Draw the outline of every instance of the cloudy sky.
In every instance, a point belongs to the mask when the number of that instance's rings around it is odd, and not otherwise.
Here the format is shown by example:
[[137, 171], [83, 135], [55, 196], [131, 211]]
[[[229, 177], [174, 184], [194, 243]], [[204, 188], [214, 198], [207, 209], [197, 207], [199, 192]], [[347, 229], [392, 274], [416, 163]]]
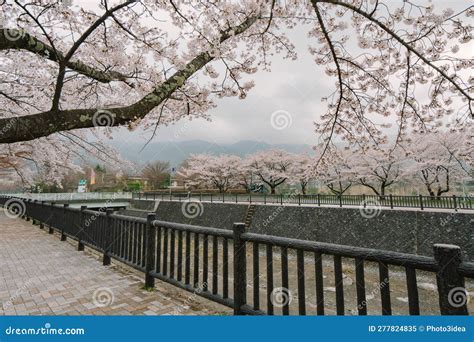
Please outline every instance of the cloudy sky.
[[[281, 55], [277, 55], [272, 58], [272, 71], [268, 72], [260, 70], [255, 74], [244, 77], [254, 79], [255, 86], [244, 100], [236, 98], [227, 98], [216, 100], [217, 107], [210, 111], [212, 122], [202, 119], [194, 119], [190, 121], [181, 121], [172, 126], [159, 128], [155, 140], [159, 141], [200, 139], [221, 143], [230, 143], [242, 140], [255, 140], [273, 143], [294, 143], [315, 144], [317, 138], [314, 132], [313, 122], [326, 110], [325, 104], [321, 102], [321, 97], [331, 93], [334, 88], [334, 80], [326, 75], [323, 69], [314, 63], [308, 51], [307, 41], [305, 36], [306, 30], [299, 28], [290, 32], [299, 57], [296, 61], [283, 59]], [[113, 136], [123, 138], [131, 133], [124, 129]], [[134, 139], [140, 139], [140, 133], [134, 133]], [[145, 134], [143, 139], [150, 136]]]
[[[210, 111], [211, 121], [207, 121], [203, 119], [185, 120], [168, 127], [160, 127], [153, 141], [181, 141], [198, 139], [205, 140], [219, 144], [236, 142], [242, 140], [254, 140], [275, 143], [308, 144], [313, 145], [317, 144], [317, 136], [314, 132], [313, 122], [318, 120], [319, 116], [326, 112], [326, 104], [321, 102], [321, 98], [333, 92], [335, 88], [335, 79], [326, 75], [323, 67], [316, 65], [308, 51], [308, 39], [306, 35], [307, 30], [302, 26], [289, 32], [289, 36], [296, 48], [299, 58], [295, 61], [283, 59], [281, 55], [272, 56], [272, 71], [268, 72], [260, 70], [256, 74], [244, 77], [251, 79], [255, 82], [255, 86], [243, 101], [236, 98], [229, 98], [216, 100], [217, 107]], [[132, 141], [147, 141], [153, 132], [144, 133], [140, 131], [132, 133], [125, 129], [120, 129], [112, 136], [121, 142]], [[435, 11], [440, 11], [447, 7], [456, 9], [466, 8], [467, 4], [466, 0], [444, 1], [425, 1], [435, 3]], [[276, 118], [282, 119], [279, 123], [285, 127], [277, 130], [272, 122], [278, 122]], [[462, 49], [470, 48], [472, 44], [461, 46]], [[468, 56], [473, 54], [467, 51]]]

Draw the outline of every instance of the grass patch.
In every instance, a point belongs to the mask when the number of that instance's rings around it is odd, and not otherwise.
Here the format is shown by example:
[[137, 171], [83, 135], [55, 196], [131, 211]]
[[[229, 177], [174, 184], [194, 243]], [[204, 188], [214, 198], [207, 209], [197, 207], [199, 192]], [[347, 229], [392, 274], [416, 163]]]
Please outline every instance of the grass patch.
[[148, 292], [152, 292], [156, 291], [155, 287], [151, 287], [143, 285], [141, 288], [142, 289]]

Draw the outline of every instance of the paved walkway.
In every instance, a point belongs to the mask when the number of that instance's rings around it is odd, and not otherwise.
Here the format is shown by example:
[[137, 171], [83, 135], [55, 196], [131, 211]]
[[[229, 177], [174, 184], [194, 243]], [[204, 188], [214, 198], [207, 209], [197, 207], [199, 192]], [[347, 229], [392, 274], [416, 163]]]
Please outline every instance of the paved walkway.
[[61, 242], [57, 235], [52, 235], [24, 220], [7, 218], [0, 207], [0, 315], [198, 315], [231, 314], [230, 309], [204, 299], [198, 296], [157, 280], [155, 290], [150, 292], [143, 290], [143, 275], [127, 267], [116, 264], [106, 267], [101, 264], [100, 256], [86, 248], [86, 252], [77, 252], [77, 242]]

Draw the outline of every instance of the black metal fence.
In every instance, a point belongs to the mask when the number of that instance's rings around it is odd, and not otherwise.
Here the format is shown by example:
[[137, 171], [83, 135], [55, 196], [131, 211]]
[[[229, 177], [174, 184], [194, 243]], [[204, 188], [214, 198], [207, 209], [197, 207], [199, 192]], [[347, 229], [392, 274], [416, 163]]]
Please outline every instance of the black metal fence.
[[[408, 303], [408, 313], [413, 316], [422, 313], [425, 308], [420, 303], [416, 276], [425, 272], [436, 277], [439, 307], [439, 313], [446, 315], [468, 315], [468, 294], [465, 289], [465, 278], [474, 278], [474, 263], [462, 262], [460, 247], [450, 245], [434, 245], [434, 258], [379, 250], [292, 239], [245, 232], [245, 224], [235, 223], [231, 230], [185, 225], [157, 220], [154, 213], [149, 213], [147, 219], [120, 215], [110, 209], [95, 211], [89, 210], [85, 207], [71, 209], [67, 204], [59, 206], [55, 204], [0, 196], [0, 205], [42, 228], [48, 227], [51, 234], [58, 230], [62, 241], [71, 238], [78, 241], [78, 250], [84, 250], [84, 245], [103, 253], [103, 265], [109, 265], [113, 258], [145, 273], [145, 286], [153, 287], [156, 278], [234, 309], [234, 314], [276, 314], [276, 307], [283, 315], [294, 314], [304, 315], [311, 314], [323, 315], [329, 311], [342, 315], [347, 313], [345, 306], [348, 298], [343, 279], [343, 265], [353, 264], [355, 271], [357, 313], [362, 316], [369, 313], [366, 283], [366, 273], [364, 268], [367, 263], [375, 264], [378, 269], [380, 303], [379, 314], [392, 315], [390, 268], [395, 267], [404, 268]], [[324, 285], [330, 273], [335, 287], [335, 304], [326, 301]], [[291, 300], [281, 300], [285, 293], [278, 293], [278, 301], [274, 298], [276, 289], [293, 290], [297, 293], [295, 301], [297, 308], [290, 311]], [[315, 303], [314, 312], [309, 309], [307, 300], [308, 276], [314, 280]], [[323, 257], [332, 259], [331, 273], [326, 272], [327, 263], [323, 264]]]
[[366, 195], [342, 195], [342, 196], [323, 194], [306, 195], [298, 194], [281, 194], [277, 195], [257, 194], [205, 193], [185, 193], [181, 192], [177, 193], [167, 192], [137, 192], [132, 194], [132, 199], [157, 200], [182, 201], [190, 199], [194, 201], [229, 203], [281, 204], [306, 205], [326, 206], [324, 205], [339, 206], [377, 206], [391, 208], [417, 208], [422, 210], [426, 208], [449, 209], [474, 209], [474, 199], [470, 196], [447, 196], [435, 197], [419, 195], [420, 196], [410, 196], [388, 195], [384, 196]]

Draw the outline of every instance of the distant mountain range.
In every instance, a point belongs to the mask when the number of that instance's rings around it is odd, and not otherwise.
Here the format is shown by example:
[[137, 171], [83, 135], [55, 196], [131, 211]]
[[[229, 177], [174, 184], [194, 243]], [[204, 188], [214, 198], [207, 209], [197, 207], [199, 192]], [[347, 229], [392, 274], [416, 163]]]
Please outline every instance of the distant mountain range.
[[125, 159], [141, 164], [145, 164], [148, 162], [159, 160], [164, 161], [168, 161], [172, 167], [177, 166], [192, 154], [203, 153], [207, 153], [215, 155], [222, 154], [229, 154], [241, 156], [241, 157], [258, 151], [272, 149], [281, 149], [293, 153], [311, 153], [312, 149], [311, 145], [297, 144], [271, 144], [264, 142], [244, 140], [231, 144], [218, 144], [202, 140], [194, 140], [175, 142], [151, 142], [142, 150], [144, 143], [134, 142], [128, 142], [124, 144], [117, 140], [112, 140], [111, 145], [116, 148]]

